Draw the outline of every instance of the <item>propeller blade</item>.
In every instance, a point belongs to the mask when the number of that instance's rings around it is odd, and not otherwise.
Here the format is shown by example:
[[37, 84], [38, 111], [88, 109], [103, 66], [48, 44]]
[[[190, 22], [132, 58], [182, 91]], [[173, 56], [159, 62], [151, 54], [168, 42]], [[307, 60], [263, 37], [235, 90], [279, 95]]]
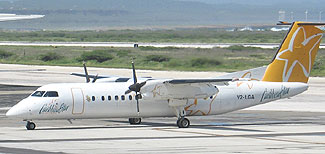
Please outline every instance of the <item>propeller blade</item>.
[[96, 75], [93, 79], [92, 83], [95, 83], [98, 78], [98, 74], [96, 74]]
[[89, 83], [90, 81], [90, 80], [86, 66], [85, 62], [83, 62], [84, 72], [85, 70], [86, 82]]
[[128, 89], [129, 90], [125, 91], [125, 95], [131, 93], [132, 91]]
[[139, 97], [138, 99], [139, 96], [137, 91], [136, 93], [136, 97], [135, 97], [137, 104], [137, 111], [138, 117], [140, 115], [139, 108]]
[[141, 88], [146, 84], [146, 80], [145, 82], [137, 83], [130, 85], [129, 88], [130, 91], [139, 92], [140, 92]]
[[145, 81], [139, 84], [139, 91], [140, 91], [142, 87], [146, 84], [146, 81]]
[[142, 87], [147, 83], [145, 82], [137, 83], [136, 71], [135, 70], [134, 62], [132, 60], [132, 64], [133, 78], [134, 84], [130, 85], [128, 90], [124, 92], [126, 93], [124, 94], [127, 94], [133, 91], [136, 93], [135, 100], [136, 98], [137, 106], [137, 112], [138, 116], [140, 116], [139, 105], [139, 99], [143, 98], [142, 97], [140, 93], [139, 95], [139, 93], [141, 89], [141, 87]]
[[132, 60], [132, 64], [133, 76], [134, 84], [138, 83], [137, 82], [137, 79], [135, 69], [134, 62]]
[[138, 117], [140, 115], [139, 106], [139, 100], [137, 98], [136, 102], [137, 100], [137, 111]]

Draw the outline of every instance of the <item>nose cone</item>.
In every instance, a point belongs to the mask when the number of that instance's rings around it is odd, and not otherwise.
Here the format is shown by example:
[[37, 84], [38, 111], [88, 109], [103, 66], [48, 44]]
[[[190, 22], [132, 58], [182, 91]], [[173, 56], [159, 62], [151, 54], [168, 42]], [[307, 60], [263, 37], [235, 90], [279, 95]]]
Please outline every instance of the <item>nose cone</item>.
[[24, 113], [17, 107], [18, 105], [19, 104], [16, 105], [9, 110], [6, 114], [7, 117], [14, 117], [18, 118], [22, 116]]
[[28, 110], [25, 106], [24, 103], [20, 102], [7, 111], [6, 116], [9, 117], [22, 118], [26, 118], [26, 117], [28, 114]]
[[7, 110], [6, 116], [9, 117], [15, 117], [17, 115], [17, 111], [12, 108], [11, 109], [10, 108], [8, 112]]

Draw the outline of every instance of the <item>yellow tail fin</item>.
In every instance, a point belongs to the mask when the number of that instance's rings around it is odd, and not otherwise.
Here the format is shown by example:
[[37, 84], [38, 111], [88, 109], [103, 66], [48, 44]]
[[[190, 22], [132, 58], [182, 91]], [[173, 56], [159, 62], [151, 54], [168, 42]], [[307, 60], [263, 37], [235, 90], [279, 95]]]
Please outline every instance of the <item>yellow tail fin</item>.
[[315, 26], [320, 25], [325, 25], [321, 23], [313, 23], [293, 22], [287, 35], [283, 41], [277, 53], [272, 62], [268, 66], [262, 79], [262, 81], [277, 82], [302, 82], [307, 83], [316, 55], [318, 51], [321, 40], [323, 35], [323, 31]]

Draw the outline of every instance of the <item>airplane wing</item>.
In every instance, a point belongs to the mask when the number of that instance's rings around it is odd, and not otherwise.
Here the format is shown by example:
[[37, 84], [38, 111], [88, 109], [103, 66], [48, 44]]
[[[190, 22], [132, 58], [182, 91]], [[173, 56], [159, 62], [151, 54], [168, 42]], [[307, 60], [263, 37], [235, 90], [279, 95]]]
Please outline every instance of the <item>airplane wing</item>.
[[[88, 75], [90, 79], [91, 78], [95, 78], [95, 77], [98, 79], [106, 78], [117, 77], [115, 76], [103, 76], [99, 75], [96, 77], [96, 75]], [[85, 74], [77, 73], [72, 73], [69, 75], [72, 75], [82, 77], [86, 77], [86, 75]]]
[[188, 99], [203, 98], [207, 98], [214, 95], [219, 91], [217, 87], [217, 85], [228, 85], [228, 82], [233, 80], [231, 79], [169, 79], [165, 80], [151, 80], [147, 81], [145, 85], [141, 88], [141, 93], [143, 97], [143, 99], [155, 99], [159, 100], [172, 99]]
[[8, 14], [0, 14], [0, 22], [3, 21], [18, 20], [28, 19], [32, 19], [41, 18], [45, 16], [43, 15], [24, 15]]
[[[89, 75], [87, 76], [91, 79], [95, 79], [96, 77], [96, 83], [101, 82], [99, 83], [112, 82], [127, 82], [131, 79], [128, 77], [121, 76], [117, 76], [111, 75], [113, 76], [101, 75]], [[80, 77], [86, 77], [86, 74], [76, 73], [72, 73], [69, 75], [72, 75]], [[151, 77], [141, 77], [140, 80], [146, 80], [151, 79]], [[102, 80], [97, 80], [97, 79], [101, 79]]]
[[198, 83], [222, 83], [232, 81], [232, 79], [171, 79], [173, 80], [166, 81], [163, 83], [176, 84], [183, 84]]

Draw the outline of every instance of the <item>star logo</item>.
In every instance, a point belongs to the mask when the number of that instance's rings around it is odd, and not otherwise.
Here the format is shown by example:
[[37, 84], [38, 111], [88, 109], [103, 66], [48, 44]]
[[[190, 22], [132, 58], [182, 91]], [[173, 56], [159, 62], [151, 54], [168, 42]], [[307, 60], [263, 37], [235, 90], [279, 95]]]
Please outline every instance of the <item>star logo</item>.
[[160, 91], [162, 87], [162, 85], [156, 85], [152, 91], [151, 92], [153, 93], [153, 97], [160, 96], [161, 96], [160, 92], [161, 93]]
[[86, 99], [89, 103], [91, 99], [90, 96], [87, 95], [86, 98]]
[[[250, 82], [239, 81], [238, 83], [237, 81], [237, 87], [239, 87], [244, 84], [246, 84], [250, 90], [251, 89], [253, 88], [253, 84], [254, 83]], [[250, 80], [251, 81], [251, 80], [260, 81], [258, 79], [252, 78], [252, 73], [251, 72], [247, 72], [245, 73], [240, 77], [243, 78], [249, 78]]]
[[205, 115], [209, 115], [212, 109], [212, 104], [216, 98], [218, 93], [216, 93], [211, 100], [208, 107], [207, 105], [206, 107], [206, 104], [200, 103], [202, 104], [198, 103], [198, 99], [195, 99], [193, 103], [184, 108], [186, 112], [187, 111], [188, 112], [187, 115], [200, 115], [198, 114]]
[[239, 81], [241, 82], [237, 82], [237, 87], [239, 87], [245, 83], [248, 87], [250, 89], [254, 88], [253, 87], [253, 83], [251, 82], [247, 82]]
[[[298, 78], [302, 80], [307, 80], [310, 74], [311, 69], [314, 58], [315, 58], [318, 47], [323, 35], [322, 33], [310, 34], [312, 36], [306, 36], [309, 35], [306, 32], [305, 27], [298, 27], [297, 29], [292, 36], [287, 48], [283, 50], [278, 53], [275, 59], [280, 61], [284, 61], [284, 66], [282, 76], [282, 81], [285, 82], [289, 81], [291, 76], [293, 72], [301, 71], [302, 70], [304, 77], [296, 76], [296, 78]], [[314, 31], [308, 30], [309, 33], [309, 31], [313, 32]], [[294, 74], [297, 75], [297, 73]]]

